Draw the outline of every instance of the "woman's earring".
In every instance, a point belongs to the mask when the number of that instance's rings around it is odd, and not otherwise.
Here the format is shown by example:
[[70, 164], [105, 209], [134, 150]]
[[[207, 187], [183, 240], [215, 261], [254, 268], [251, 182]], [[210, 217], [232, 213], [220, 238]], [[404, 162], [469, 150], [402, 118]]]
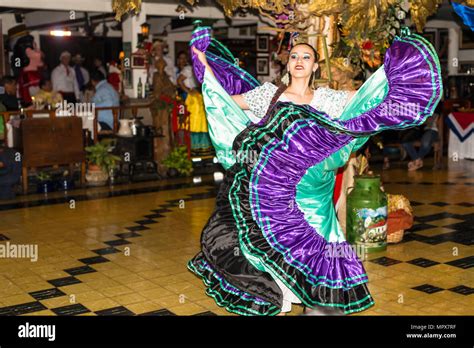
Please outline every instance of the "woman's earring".
[[287, 72], [286, 71], [285, 75], [282, 76], [281, 81], [284, 84], [288, 86], [289, 82], [289, 73]]

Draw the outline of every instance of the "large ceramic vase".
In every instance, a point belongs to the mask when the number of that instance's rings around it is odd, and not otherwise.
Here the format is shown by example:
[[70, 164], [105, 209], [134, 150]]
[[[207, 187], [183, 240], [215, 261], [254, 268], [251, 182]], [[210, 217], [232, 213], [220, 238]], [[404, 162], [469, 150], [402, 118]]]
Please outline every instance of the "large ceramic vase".
[[89, 164], [87, 172], [85, 176], [88, 186], [102, 186], [106, 184], [108, 180], [109, 176], [107, 172], [101, 169], [99, 166]]

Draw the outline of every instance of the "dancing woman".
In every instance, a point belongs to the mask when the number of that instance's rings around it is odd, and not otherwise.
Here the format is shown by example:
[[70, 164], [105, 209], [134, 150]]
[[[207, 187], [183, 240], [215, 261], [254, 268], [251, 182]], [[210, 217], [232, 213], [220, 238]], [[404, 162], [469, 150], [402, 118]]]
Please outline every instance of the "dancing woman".
[[432, 46], [421, 37], [407, 33], [396, 38], [386, 53], [384, 63], [355, 93], [321, 88], [313, 91], [310, 86], [317, 67], [317, 54], [311, 46], [304, 44], [293, 46], [288, 65], [290, 82], [286, 90], [267, 83], [262, 86], [246, 72], [235, 65], [231, 52], [210, 36], [210, 27], [200, 27], [194, 31], [191, 43], [195, 76], [201, 81], [210, 134], [220, 162], [227, 170], [216, 200], [216, 208], [203, 230], [201, 241], [202, 249], [188, 264], [189, 269], [202, 278], [207, 288], [206, 293], [227, 310], [242, 315], [274, 315], [291, 311], [291, 303], [302, 303], [311, 308], [324, 307], [336, 308], [347, 314], [364, 310], [375, 304], [367, 287], [368, 279], [362, 264], [348, 244], [337, 221], [332, 200], [336, 169], [344, 165], [350, 154], [364, 144], [369, 136], [386, 129], [403, 129], [421, 124], [432, 114], [442, 94], [441, 76], [438, 58]]

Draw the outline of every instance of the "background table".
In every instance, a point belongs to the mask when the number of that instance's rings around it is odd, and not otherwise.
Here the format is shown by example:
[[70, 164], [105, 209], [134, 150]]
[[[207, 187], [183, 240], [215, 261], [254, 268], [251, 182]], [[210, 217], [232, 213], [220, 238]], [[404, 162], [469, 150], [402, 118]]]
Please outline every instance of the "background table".
[[449, 134], [448, 157], [457, 156], [458, 159], [474, 159], [474, 112], [453, 112], [448, 115], [446, 121], [450, 130]]

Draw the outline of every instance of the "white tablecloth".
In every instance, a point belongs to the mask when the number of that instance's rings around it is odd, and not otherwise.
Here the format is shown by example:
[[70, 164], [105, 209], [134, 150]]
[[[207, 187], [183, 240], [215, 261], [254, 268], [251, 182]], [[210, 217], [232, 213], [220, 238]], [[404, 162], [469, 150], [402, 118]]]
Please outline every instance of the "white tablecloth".
[[457, 136], [450, 130], [449, 138], [448, 153], [449, 158], [455, 158], [456, 155], [458, 159], [474, 159], [474, 135], [472, 135], [463, 142], [461, 142]]
[[[470, 133], [469, 131], [472, 127], [472, 122], [469, 128], [461, 129], [457, 124], [457, 131], [471, 134], [462, 142], [459, 138], [453, 131], [450, 127], [454, 126], [450, 124], [449, 133], [448, 153], [448, 157], [453, 160], [462, 159], [474, 159], [474, 133]], [[452, 117], [451, 113], [448, 117]]]

